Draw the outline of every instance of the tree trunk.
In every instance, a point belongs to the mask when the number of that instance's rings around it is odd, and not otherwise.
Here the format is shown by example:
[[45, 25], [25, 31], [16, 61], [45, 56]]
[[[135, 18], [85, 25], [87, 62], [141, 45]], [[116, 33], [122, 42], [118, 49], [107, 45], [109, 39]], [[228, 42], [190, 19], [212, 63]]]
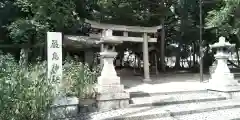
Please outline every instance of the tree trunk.
[[238, 48], [236, 45], [235, 49], [237, 57], [238, 67], [240, 64], [239, 57]]
[[120, 65], [121, 70], [122, 68], [123, 64], [122, 66], [124, 55], [124, 51], [120, 51], [119, 53]]
[[[238, 51], [238, 47], [236, 45], [235, 49], [236, 47], [236, 52], [237, 56], [238, 66], [240, 65], [239, 55]], [[236, 34], [236, 35], [238, 39], [240, 44], [240, 35], [238, 34]]]
[[185, 4], [185, 0], [181, 1], [179, 2], [181, 2], [180, 5], [181, 6], [180, 9], [180, 31], [178, 37], [179, 35], [178, 39], [179, 37], [179, 43], [177, 48], [177, 52], [175, 53], [177, 53], [176, 57], [175, 68], [178, 69], [180, 68], [180, 64], [181, 52], [181, 48], [183, 44], [183, 38], [185, 30], [185, 28], [186, 24], [185, 24], [187, 21], [188, 17], [187, 17], [188, 15], [186, 11], [184, 11], [185, 6], [186, 8]]
[[[154, 55], [155, 63], [155, 67], [156, 75], [159, 75], [158, 66], [157, 55], [157, 51]], [[165, 72], [165, 71], [164, 70], [164, 72]]]
[[196, 46], [194, 42], [193, 44], [193, 67], [195, 67], [196, 59]]
[[22, 68], [27, 68], [28, 63], [29, 49], [27, 48], [22, 48], [20, 52], [20, 57], [19, 64], [20, 64]]
[[159, 62], [160, 58], [160, 52], [157, 51], [156, 56], [157, 56], [157, 60], [158, 70], [160, 71], [161, 70], [160, 61]]
[[180, 68], [180, 64], [181, 52], [181, 48], [183, 44], [182, 41], [183, 33], [181, 33], [179, 37], [180, 38], [179, 41], [178, 46], [176, 50], [176, 56], [175, 69], [179, 69]]
[[181, 53], [180, 49], [181, 51], [180, 45], [179, 43], [179, 46], [177, 48], [176, 55], [175, 68], [175, 69], [179, 69], [180, 67], [180, 56], [181, 58], [180, 51]]
[[161, 57], [160, 59], [161, 61], [161, 67], [163, 72], [167, 71], [165, 69], [165, 29], [164, 25], [165, 27], [165, 22], [163, 21], [165, 21], [163, 17], [161, 20], [162, 25], [161, 38], [161, 52], [160, 50], [161, 54], [160, 53]]

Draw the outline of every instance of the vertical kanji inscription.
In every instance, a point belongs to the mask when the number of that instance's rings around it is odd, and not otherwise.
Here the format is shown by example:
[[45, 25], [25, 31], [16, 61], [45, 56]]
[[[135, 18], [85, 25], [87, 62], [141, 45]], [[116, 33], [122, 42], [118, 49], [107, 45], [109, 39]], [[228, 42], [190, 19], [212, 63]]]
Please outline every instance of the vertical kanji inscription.
[[59, 48], [60, 47], [57, 40], [52, 40], [51, 48]]
[[54, 52], [52, 55], [52, 60], [59, 60], [59, 56], [58, 56], [57, 52]]

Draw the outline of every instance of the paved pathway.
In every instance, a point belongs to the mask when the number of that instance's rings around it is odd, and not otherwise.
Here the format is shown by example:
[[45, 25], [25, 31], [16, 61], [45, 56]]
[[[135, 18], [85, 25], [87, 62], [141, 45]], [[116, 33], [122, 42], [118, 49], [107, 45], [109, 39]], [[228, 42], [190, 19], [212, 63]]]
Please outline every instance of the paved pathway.
[[[81, 117], [76, 118], [78, 119], [70, 119], [73, 120], [113, 120], [117, 117], [123, 116], [130, 117], [129, 120], [145, 120], [146, 117], [149, 120], [236, 120], [240, 120], [240, 107], [235, 107], [240, 105], [239, 99], [238, 101], [232, 102], [233, 101], [228, 102], [224, 101], [221, 102], [217, 101], [212, 101], [200, 103], [190, 103], [175, 105], [153, 106], [137, 107], [127, 108], [109, 111], [103, 112], [91, 113], [84, 116], [88, 118]], [[160, 93], [175, 92], [186, 91], [205, 90], [206, 82], [202, 83], [199, 82], [199, 74], [192, 74], [188, 73], [180, 74], [172, 73], [164, 74], [160, 74], [157, 78], [156, 76], [152, 76], [153, 83], [143, 83], [142, 80], [143, 78], [140, 76], [133, 76], [132, 71], [125, 71], [120, 73], [121, 81], [126, 87], [126, 91], [130, 92], [155, 93]], [[193, 109], [194, 112], [196, 108], [201, 110], [201, 107], [220, 107], [226, 104], [228, 106], [235, 106], [230, 109], [207, 112], [202, 111], [202, 113], [197, 113], [185, 115], [175, 115], [171, 113], [176, 113], [180, 111], [184, 111], [188, 110]], [[209, 75], [204, 75], [204, 79], [207, 80], [209, 79]], [[141, 117], [140, 119], [138, 116], [144, 116], [145, 118]], [[126, 120], [129, 118], [124, 118]]]
[[[147, 93], [172, 92], [187, 91], [200, 90], [204, 90], [206, 85], [206, 82], [203, 83], [200, 83], [200, 79], [199, 74], [189, 73], [175, 73], [159, 74], [159, 76], [151, 76], [152, 82], [153, 83], [144, 83], [142, 82], [143, 78], [142, 76], [134, 76], [132, 72], [130, 71], [123, 71], [119, 74], [121, 78], [121, 83], [125, 85], [127, 91], [130, 92], [142, 92]], [[206, 81], [209, 79], [209, 75], [204, 75], [204, 80]]]

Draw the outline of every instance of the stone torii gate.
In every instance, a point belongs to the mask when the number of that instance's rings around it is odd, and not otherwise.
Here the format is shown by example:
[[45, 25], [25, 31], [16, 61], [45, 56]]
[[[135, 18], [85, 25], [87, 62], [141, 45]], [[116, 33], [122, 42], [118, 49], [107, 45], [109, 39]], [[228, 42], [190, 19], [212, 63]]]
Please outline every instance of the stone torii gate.
[[[98, 110], [108, 110], [127, 107], [129, 104], [130, 94], [124, 90], [124, 86], [120, 83], [120, 77], [117, 76], [113, 63], [114, 57], [116, 57], [117, 53], [115, 50], [115, 45], [120, 44], [125, 41], [136, 42], [143, 42], [143, 49], [144, 71], [144, 80], [142, 81], [151, 81], [149, 73], [149, 61], [148, 46], [148, 42], [157, 42], [157, 38], [151, 38], [147, 35], [150, 33], [156, 33], [159, 28], [160, 30], [160, 26], [154, 27], [146, 27], [128, 26], [118, 25], [106, 24], [102, 24], [92, 21], [86, 20], [87, 23], [91, 24], [91, 28], [100, 30], [101, 32], [97, 34], [91, 34], [90, 37], [97, 37], [100, 39], [99, 43], [101, 43], [101, 51], [100, 53], [103, 65], [102, 71], [100, 76], [98, 77], [98, 81], [96, 85], [97, 94], [96, 96], [97, 106]], [[128, 36], [128, 32], [133, 32], [142, 33], [144, 37], [132, 37]], [[119, 31], [123, 32], [123, 36], [114, 36], [113, 33], [115, 31]]]
[[[146, 81], [151, 81], [149, 71], [149, 62], [148, 43], [151, 42], [157, 42], [157, 38], [152, 38], [148, 35], [151, 34], [155, 34], [157, 31], [158, 30], [162, 28], [162, 26], [147, 27], [135, 26], [128, 26], [122, 25], [108, 24], [100, 23], [93, 21], [89, 20], [85, 20], [85, 22], [91, 24], [91, 28], [96, 29], [101, 31], [100, 33], [94, 34], [90, 34], [90, 38], [99, 38], [101, 41], [101, 38], [105, 37], [112, 38], [109, 40], [116, 41], [120, 41], [125, 42], [123, 41], [134, 42], [142, 42], [143, 44], [143, 53], [144, 71], [144, 80], [142, 81], [148, 82]], [[129, 32], [136, 33], [140, 33], [144, 36], [140, 37], [133, 37], [129, 36]], [[115, 31], [121, 32], [124, 34], [121, 36], [115, 36], [114, 37], [113, 32], [117, 32]], [[103, 52], [105, 46], [103, 45], [105, 44], [101, 44], [101, 52]], [[103, 64], [102, 58], [101, 60], [101, 64]]]

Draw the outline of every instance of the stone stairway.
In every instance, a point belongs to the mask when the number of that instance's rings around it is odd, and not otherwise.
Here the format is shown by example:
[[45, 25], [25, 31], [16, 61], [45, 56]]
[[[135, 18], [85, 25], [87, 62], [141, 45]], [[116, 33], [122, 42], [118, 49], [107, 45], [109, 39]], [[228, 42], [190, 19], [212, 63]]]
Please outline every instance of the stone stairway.
[[201, 118], [197, 118], [193, 116], [201, 116], [201, 114], [208, 114], [209, 112], [213, 112], [212, 113], [208, 115], [211, 116], [211, 114], [214, 114], [222, 111], [229, 112], [233, 114], [240, 115], [240, 113], [238, 113], [240, 109], [240, 101], [231, 99], [232, 100], [227, 100], [225, 97], [218, 95], [210, 93], [204, 90], [200, 90], [202, 91], [195, 91], [175, 92], [171, 92], [163, 94], [161, 92], [160, 94], [156, 93], [150, 95], [142, 93], [132, 93], [131, 96], [132, 97], [130, 102], [131, 104], [129, 108], [121, 109], [121, 111], [125, 111], [126, 112], [118, 116], [113, 114], [115, 113], [119, 113], [120, 112], [108, 113], [111, 114], [116, 117], [109, 118], [105, 118], [111, 120], [111, 119], [120, 120], [137, 120], [164, 119], [162, 120], [169, 119], [173, 119], [180, 118], [178, 119], [186, 118], [190, 118], [187, 120], [202, 120]]
[[213, 101], [224, 100], [227, 98], [217, 95], [208, 93], [206, 90], [199, 90], [197, 91], [189, 91], [175, 92], [157, 93], [143, 94], [145, 93], [131, 93], [131, 99], [130, 101], [131, 107], [135, 107], [150, 106], [159, 106], [173, 104], [180, 104], [196, 102], [202, 102]]
[[240, 82], [240, 68], [230, 68], [231, 73], [235, 74], [234, 75], [234, 78]]
[[174, 92], [154, 93], [148, 93], [132, 92], [131, 94], [130, 107], [121, 109], [107, 111], [97, 112], [93, 112], [77, 113], [75, 108], [70, 116], [67, 116], [60, 119], [67, 120], [235, 120], [240, 119], [240, 99], [228, 99], [222, 96], [209, 92], [206, 90], [195, 90], [191, 91], [178, 91]]
[[222, 96], [209, 92], [205, 90], [197, 90], [193, 91], [190, 91], [158, 93], [153, 93], [149, 94], [145, 93], [138, 93], [136, 92], [131, 94], [130, 107], [121, 109], [99, 112], [85, 113], [79, 113], [75, 116], [67, 120], [235, 120], [240, 119], [240, 99], [228, 99]]

